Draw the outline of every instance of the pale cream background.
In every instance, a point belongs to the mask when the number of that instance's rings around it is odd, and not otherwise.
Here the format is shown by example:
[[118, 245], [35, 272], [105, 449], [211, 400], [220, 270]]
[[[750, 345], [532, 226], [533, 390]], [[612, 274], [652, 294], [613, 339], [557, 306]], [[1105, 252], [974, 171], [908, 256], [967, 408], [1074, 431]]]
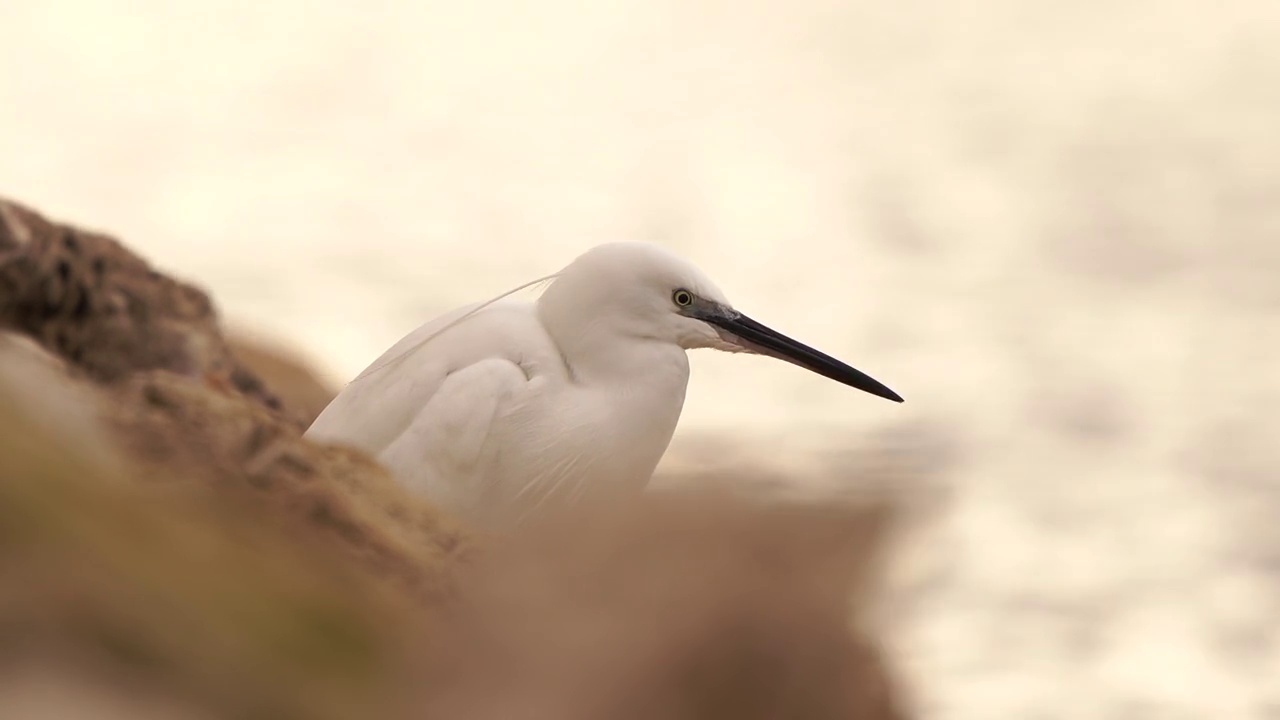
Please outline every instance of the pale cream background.
[[896, 604], [896, 648], [927, 718], [1276, 718], [1280, 706], [1280, 230], [1280, 6], [1272, 0], [689, 1], [392, 3], [5, 0], [0, 14], [0, 193], [121, 236], [159, 264], [208, 286], [231, 321], [301, 347], [339, 383], [427, 317], [551, 271], [599, 240], [640, 237], [669, 243], [709, 271], [742, 309], [872, 373], [908, 398], [898, 407], [767, 360], [699, 353], [675, 459], [715, 438], [721, 459], [768, 461], [810, 484], [849, 482], [846, 458], [889, 443], [910, 487], [938, 499]]

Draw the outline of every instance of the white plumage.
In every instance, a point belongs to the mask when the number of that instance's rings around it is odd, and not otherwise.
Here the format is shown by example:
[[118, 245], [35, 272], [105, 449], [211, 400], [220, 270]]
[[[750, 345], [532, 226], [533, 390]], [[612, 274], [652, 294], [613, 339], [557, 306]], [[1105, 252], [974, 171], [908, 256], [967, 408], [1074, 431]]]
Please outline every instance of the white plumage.
[[705, 347], [773, 355], [883, 397], [901, 401], [892, 391], [842, 363], [776, 333], [733, 310], [724, 295], [701, 271], [661, 247], [643, 243], [610, 243], [590, 249], [554, 276], [538, 300], [527, 304], [504, 298], [465, 306], [426, 323], [394, 345], [340, 393], [305, 433], [314, 440], [355, 445], [375, 455], [397, 478], [438, 505], [481, 525], [500, 525], [516, 521], [539, 508], [588, 496], [624, 496], [642, 491], [671, 440], [681, 412], [689, 374], [686, 350]]

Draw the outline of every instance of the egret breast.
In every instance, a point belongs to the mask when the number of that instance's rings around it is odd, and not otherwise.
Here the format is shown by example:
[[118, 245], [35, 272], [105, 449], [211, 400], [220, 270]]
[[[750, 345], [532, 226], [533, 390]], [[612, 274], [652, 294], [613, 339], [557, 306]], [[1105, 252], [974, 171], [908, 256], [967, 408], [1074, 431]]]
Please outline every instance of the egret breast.
[[479, 503], [489, 515], [518, 518], [579, 501], [624, 498], [643, 492], [672, 438], [681, 411], [687, 377], [676, 367], [672, 373], [623, 386], [576, 384], [557, 377], [534, 377], [493, 425], [495, 442], [489, 472], [492, 483]]

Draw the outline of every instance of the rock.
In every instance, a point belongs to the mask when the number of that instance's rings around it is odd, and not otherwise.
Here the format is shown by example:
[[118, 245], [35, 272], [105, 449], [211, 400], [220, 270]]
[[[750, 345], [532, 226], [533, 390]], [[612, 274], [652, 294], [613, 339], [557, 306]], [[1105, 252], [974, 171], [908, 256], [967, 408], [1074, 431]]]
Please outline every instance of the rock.
[[[412, 637], [421, 611], [377, 580], [378, 573], [341, 560], [322, 530], [310, 532], [281, 523], [272, 504], [237, 501], [236, 494], [216, 485], [195, 485], [177, 493], [134, 465], [108, 466], [65, 435], [24, 410], [8, 382], [0, 381], [0, 674], [0, 692], [20, 695], [0, 698], [0, 708], [31, 707], [31, 676], [44, 686], [81, 695], [82, 718], [101, 716], [89, 706], [107, 700], [88, 690], [105, 684], [123, 690], [137, 705], [164, 698], [193, 713], [170, 711], [169, 716], [318, 718], [394, 717], [395, 680], [383, 672], [401, 661], [403, 638]], [[53, 705], [61, 712], [75, 710], [74, 697]]]
[[849, 617], [869, 597], [889, 515], [877, 507], [763, 506], [723, 493], [653, 495], [623, 506], [582, 507], [519, 531], [513, 541], [496, 547], [465, 580], [460, 602], [436, 634], [433, 692], [422, 701], [429, 716], [469, 720], [514, 716], [571, 720], [648, 720], [686, 718], [895, 720], [906, 716], [879, 643], [864, 633], [850, 632]]
[[295, 353], [268, 341], [248, 334], [231, 332], [228, 339], [232, 353], [244, 366], [262, 380], [290, 411], [308, 427], [337, 394], [337, 390], [322, 379], [316, 370]]
[[106, 462], [110, 445], [103, 428], [96, 418], [100, 408], [98, 395], [92, 388], [70, 382], [66, 363], [47, 352], [33, 340], [17, 333], [0, 331], [0, 384], [10, 389], [10, 400], [18, 411], [49, 428], [58, 428], [62, 435], [81, 447], [93, 446], [99, 462]]
[[280, 400], [264, 386], [259, 377], [235, 359], [218, 325], [218, 315], [209, 297], [200, 289], [161, 273], [110, 236], [51, 221], [22, 205], [0, 198], [0, 326], [28, 335], [96, 382], [112, 384], [140, 371], [163, 369], [190, 377], [207, 377], [230, 384], [244, 395], [272, 409], [282, 410]]
[[444, 579], [449, 563], [463, 555], [468, 546], [463, 529], [420, 497], [410, 494], [394, 482], [387, 470], [363, 452], [350, 448], [317, 444], [303, 439], [295, 425], [233, 390], [200, 383], [167, 371], [136, 374], [130, 381], [112, 389], [106, 419], [122, 445], [161, 482], [207, 485], [251, 503], [271, 507], [273, 516], [300, 536], [323, 538], [328, 552], [341, 553], [366, 571], [392, 581], [415, 597], [430, 599], [448, 592]]

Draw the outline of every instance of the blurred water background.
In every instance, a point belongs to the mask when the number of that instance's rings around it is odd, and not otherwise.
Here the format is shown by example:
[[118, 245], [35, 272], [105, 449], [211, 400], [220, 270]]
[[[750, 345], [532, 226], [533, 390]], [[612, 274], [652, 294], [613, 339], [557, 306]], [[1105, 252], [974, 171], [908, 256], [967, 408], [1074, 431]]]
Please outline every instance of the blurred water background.
[[872, 456], [931, 508], [890, 603], [893, 648], [924, 718], [1280, 718], [1280, 149], [1280, 6], [1270, 0], [1010, 0], [578, 2], [358, 3], [8, 0], [0, 8], [0, 192], [60, 218], [115, 233], [156, 263], [209, 289], [232, 324], [303, 351], [338, 385], [431, 315], [555, 270], [591, 244], [622, 238], [663, 241], [704, 267], [744, 311], [865, 370], [908, 398], [898, 407], [769, 360], [698, 353], [683, 422], [667, 465], [727, 462], [774, 469], [800, 487], [853, 483]]

